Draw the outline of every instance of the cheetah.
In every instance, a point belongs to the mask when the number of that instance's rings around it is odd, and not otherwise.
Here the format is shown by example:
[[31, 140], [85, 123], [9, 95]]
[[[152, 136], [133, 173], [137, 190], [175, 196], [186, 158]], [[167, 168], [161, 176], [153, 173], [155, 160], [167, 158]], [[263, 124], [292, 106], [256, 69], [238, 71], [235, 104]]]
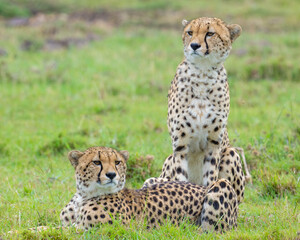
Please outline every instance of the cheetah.
[[184, 47], [184, 59], [179, 65], [168, 93], [168, 128], [172, 141], [173, 154], [166, 159], [163, 166], [162, 172], [159, 178], [151, 178], [145, 181], [144, 187], [160, 182], [173, 180], [178, 181], [186, 181], [201, 185], [208, 186], [218, 179], [223, 178], [227, 179], [232, 185], [238, 197], [239, 202], [243, 201], [244, 193], [245, 179], [240, 161], [240, 157], [235, 148], [230, 147], [227, 130], [227, 122], [229, 111], [230, 101], [226, 70], [223, 65], [223, 63], [229, 55], [234, 41], [240, 35], [242, 30], [240, 26], [236, 24], [227, 25], [221, 19], [203, 17], [191, 21], [183, 20], [182, 22], [184, 29], [182, 36]]
[[83, 152], [75, 150], [69, 153], [68, 157], [72, 165], [75, 169], [76, 181], [76, 193], [70, 201], [63, 209], [60, 214], [60, 218], [63, 226], [73, 225], [77, 228], [86, 230], [98, 224], [113, 224], [115, 219], [119, 220], [124, 224], [128, 224], [133, 219], [146, 222], [148, 228], [157, 227], [165, 221], [170, 220], [173, 224], [178, 225], [186, 219], [197, 225], [201, 226], [202, 230], [206, 232], [214, 230], [220, 232], [231, 229], [236, 226], [238, 206], [236, 193], [227, 179], [221, 179], [215, 182], [208, 187], [200, 186], [192, 183], [171, 181], [152, 185], [149, 187], [136, 190], [132, 190], [124, 188], [127, 167], [126, 163], [130, 154], [126, 151], [118, 151], [114, 149], [106, 147], [92, 147]]

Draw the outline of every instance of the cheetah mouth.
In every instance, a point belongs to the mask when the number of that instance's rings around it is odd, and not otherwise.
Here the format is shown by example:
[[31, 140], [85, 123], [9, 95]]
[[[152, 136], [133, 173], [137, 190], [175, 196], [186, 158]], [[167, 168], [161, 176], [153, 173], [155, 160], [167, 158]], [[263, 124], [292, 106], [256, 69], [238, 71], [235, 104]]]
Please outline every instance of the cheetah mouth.
[[108, 186], [113, 186], [118, 184], [114, 181], [112, 180], [108, 181], [110, 182], [103, 183], [99, 180], [97, 180], [97, 182], [99, 185], [107, 187]]
[[204, 53], [199, 53], [195, 51], [194, 51], [189, 54], [192, 56], [204, 58], [208, 57], [208, 56], [210, 52], [208, 51], [207, 51], [203, 54]]
[[112, 181], [109, 182], [104, 185], [116, 185], [116, 183]]

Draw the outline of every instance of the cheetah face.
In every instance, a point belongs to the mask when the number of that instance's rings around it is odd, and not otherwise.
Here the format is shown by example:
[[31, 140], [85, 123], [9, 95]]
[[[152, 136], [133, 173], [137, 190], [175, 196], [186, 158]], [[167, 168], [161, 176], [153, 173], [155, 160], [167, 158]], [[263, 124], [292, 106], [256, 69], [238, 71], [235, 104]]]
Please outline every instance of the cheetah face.
[[119, 152], [113, 149], [104, 147], [95, 147], [85, 150], [87, 151], [81, 152], [76, 150], [72, 151], [67, 155], [71, 163], [74, 167], [76, 172], [76, 181], [77, 191], [83, 195], [89, 197], [89, 198], [94, 197], [101, 195], [113, 193], [117, 192], [123, 189], [125, 184], [126, 170], [126, 162], [129, 155], [127, 151], [121, 151]]
[[219, 19], [215, 18], [209, 18], [203, 17], [191, 21], [183, 20], [182, 22], [184, 29], [182, 36], [183, 41], [184, 45], [184, 52], [186, 59], [193, 63], [198, 63], [204, 61], [202, 60], [208, 61], [213, 64], [217, 64], [221, 63], [225, 61], [229, 54], [231, 49], [231, 45], [236, 38], [241, 34], [241, 28], [238, 24], [227, 25]]

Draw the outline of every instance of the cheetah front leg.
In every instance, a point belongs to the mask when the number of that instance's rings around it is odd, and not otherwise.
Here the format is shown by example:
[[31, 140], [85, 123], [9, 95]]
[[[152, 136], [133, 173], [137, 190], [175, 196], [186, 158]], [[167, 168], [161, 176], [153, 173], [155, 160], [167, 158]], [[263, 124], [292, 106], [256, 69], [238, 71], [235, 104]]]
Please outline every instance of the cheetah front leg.
[[152, 185], [168, 181], [188, 181], [188, 171], [187, 156], [189, 148], [190, 147], [182, 145], [181, 146], [174, 149], [174, 153], [168, 156], [163, 165], [162, 172], [158, 178], [157, 177], [153, 177], [148, 179], [144, 182], [143, 187], [148, 187]]
[[152, 185], [168, 181], [172, 180], [171, 177], [173, 171], [175, 171], [174, 165], [172, 164], [173, 160], [173, 154], [172, 154], [168, 156], [168, 157], [165, 161], [162, 168], [162, 171], [159, 177], [153, 177], [146, 180], [143, 185], [142, 188], [148, 187]]
[[170, 179], [176, 181], [182, 181], [187, 182], [188, 180], [188, 161], [187, 157], [189, 150], [189, 146], [180, 145], [180, 146], [175, 148], [173, 152], [172, 159], [173, 168], [171, 172], [170, 173]]
[[221, 159], [219, 167], [219, 174], [218, 178], [223, 178], [228, 180], [231, 184], [237, 195], [238, 200], [239, 204], [243, 200], [244, 196], [245, 182], [245, 177], [242, 168], [241, 164], [240, 157], [235, 148], [229, 147], [224, 149], [221, 153]]
[[236, 194], [229, 181], [225, 179], [220, 179], [211, 185], [208, 189], [206, 197], [204, 199], [201, 215], [197, 221], [197, 224], [201, 225], [202, 229], [206, 232], [215, 230], [220, 231], [230, 230], [232, 227], [236, 227], [237, 223], [238, 206]]
[[168, 181], [183, 181], [187, 182], [188, 180], [188, 175], [187, 154], [187, 148], [183, 148], [185, 149], [181, 149], [168, 157], [165, 161], [163, 167], [161, 175], [158, 178], [154, 177], [147, 179], [144, 183], [142, 187], [143, 188], [148, 187], [152, 185]]
[[218, 178], [218, 167], [220, 160], [220, 152], [219, 143], [216, 141], [212, 140], [208, 140], [207, 148], [204, 153], [203, 166], [202, 170], [203, 178], [203, 185], [208, 187], [211, 183], [215, 182]]

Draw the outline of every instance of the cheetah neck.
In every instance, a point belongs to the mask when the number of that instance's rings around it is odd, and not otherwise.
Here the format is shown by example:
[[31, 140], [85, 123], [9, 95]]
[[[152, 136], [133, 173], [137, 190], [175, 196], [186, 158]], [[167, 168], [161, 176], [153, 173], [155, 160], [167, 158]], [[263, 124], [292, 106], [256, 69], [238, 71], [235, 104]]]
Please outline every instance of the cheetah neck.
[[221, 70], [224, 68], [222, 62], [217, 63], [213, 63], [207, 59], [205, 57], [204, 59], [200, 59], [192, 62], [187, 59], [186, 59], [182, 62], [186, 62], [187, 65], [189, 69], [193, 72], [197, 74], [202, 73], [208, 74], [208, 75]]
[[104, 187], [99, 188], [98, 183], [94, 182], [96, 183], [92, 183], [87, 187], [83, 188], [77, 187], [77, 190], [76, 195], [77, 195], [83, 200], [81, 201], [88, 199], [102, 196], [114, 194], [118, 194], [118, 192], [122, 191], [125, 185], [125, 182], [119, 186], [108, 188], [102, 188]]

